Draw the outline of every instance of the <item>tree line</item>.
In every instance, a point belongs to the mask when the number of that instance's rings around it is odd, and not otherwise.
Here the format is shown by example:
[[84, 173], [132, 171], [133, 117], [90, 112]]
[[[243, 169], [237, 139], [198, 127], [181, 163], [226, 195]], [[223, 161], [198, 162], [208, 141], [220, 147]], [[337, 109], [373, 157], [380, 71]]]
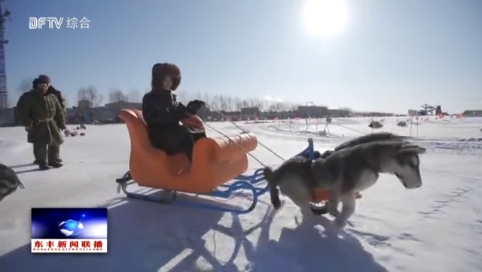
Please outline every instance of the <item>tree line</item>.
[[[294, 110], [300, 105], [293, 103], [257, 98], [248, 98], [244, 99], [237, 97], [225, 95], [216, 95], [198, 92], [192, 93], [184, 91], [175, 91], [181, 101], [185, 103], [191, 100], [197, 99], [205, 101], [212, 109], [228, 112], [241, 111], [242, 108], [257, 108], [262, 111], [270, 111], [277, 112]], [[143, 95], [148, 91], [142, 92], [137, 89], [131, 89], [130, 91], [126, 91], [116, 88], [110, 90], [106, 96], [99, 92], [96, 87], [91, 85], [91, 86], [82, 87], [77, 92], [76, 102], [70, 105], [76, 107], [79, 101], [87, 101], [88, 106], [93, 107], [98, 107], [105, 103], [128, 102], [141, 103]], [[18, 89], [21, 93], [26, 92], [32, 89], [33, 78], [25, 78], [20, 84]], [[65, 102], [68, 106], [68, 101]]]
[[[256, 98], [251, 98], [243, 99], [236, 97], [225, 95], [214, 95], [200, 92], [192, 93], [181, 91], [177, 91], [176, 93], [182, 102], [187, 103], [189, 100], [198, 99], [205, 101], [212, 109], [228, 112], [241, 111], [242, 108], [257, 108], [262, 111], [268, 111], [277, 112], [295, 110], [300, 104]], [[105, 103], [128, 102], [141, 103], [144, 93], [135, 88], [128, 91], [123, 91], [117, 88], [111, 89], [108, 93], [106, 101], [103, 94], [97, 91], [96, 86], [89, 86], [80, 88], [77, 92], [77, 101], [88, 101], [89, 107], [98, 107]], [[18, 89], [21, 93], [26, 92], [32, 89], [33, 78], [25, 78], [20, 84]], [[425, 114], [434, 114], [434, 112], [441, 111], [440, 106], [435, 104], [435, 106], [425, 103], [420, 106]], [[347, 108], [340, 108], [347, 110], [352, 111]]]
[[[277, 112], [282, 111], [295, 110], [298, 105], [294, 103], [275, 101], [257, 98], [252, 98], [242, 99], [238, 97], [223, 95], [215, 95], [199, 92], [193, 93], [182, 91], [175, 91], [181, 101], [185, 103], [191, 100], [197, 99], [205, 101], [210, 108], [227, 112], [241, 111], [242, 108], [257, 108], [262, 111], [272, 111]], [[135, 89], [125, 92], [119, 89], [113, 89], [109, 91], [106, 103], [128, 102], [141, 103], [143, 95], [139, 90]], [[77, 95], [78, 101], [84, 100], [94, 107], [100, 106], [104, 101], [104, 96], [97, 91], [95, 87], [91, 86], [79, 89]]]

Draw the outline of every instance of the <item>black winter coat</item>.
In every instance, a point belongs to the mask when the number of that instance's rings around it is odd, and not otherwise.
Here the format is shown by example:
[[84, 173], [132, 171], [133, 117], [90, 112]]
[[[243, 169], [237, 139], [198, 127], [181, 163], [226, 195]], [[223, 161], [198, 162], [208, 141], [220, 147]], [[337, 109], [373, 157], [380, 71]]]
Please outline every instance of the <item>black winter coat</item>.
[[169, 155], [170, 155], [184, 151], [188, 145], [192, 145], [193, 140], [191, 134], [187, 128], [181, 126], [179, 122], [190, 114], [195, 114], [180, 102], [176, 95], [170, 91], [160, 90], [154, 90], [144, 95], [142, 105], [142, 111], [144, 119], [146, 123], [151, 143], [154, 147], [164, 150]]
[[63, 110], [64, 108], [65, 110], [65, 100], [62, 95], [61, 91], [60, 91], [56, 89], [51, 85], [50, 85], [46, 93], [46, 95], [50, 94], [54, 94], [57, 98]]

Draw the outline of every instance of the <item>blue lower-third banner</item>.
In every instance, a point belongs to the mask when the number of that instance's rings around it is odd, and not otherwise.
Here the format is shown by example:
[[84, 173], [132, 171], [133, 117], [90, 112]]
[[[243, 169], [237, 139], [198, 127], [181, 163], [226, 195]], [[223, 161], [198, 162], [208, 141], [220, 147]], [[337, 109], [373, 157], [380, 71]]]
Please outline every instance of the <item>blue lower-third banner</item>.
[[108, 223], [107, 208], [32, 208], [31, 215], [31, 253], [107, 253], [108, 235]]

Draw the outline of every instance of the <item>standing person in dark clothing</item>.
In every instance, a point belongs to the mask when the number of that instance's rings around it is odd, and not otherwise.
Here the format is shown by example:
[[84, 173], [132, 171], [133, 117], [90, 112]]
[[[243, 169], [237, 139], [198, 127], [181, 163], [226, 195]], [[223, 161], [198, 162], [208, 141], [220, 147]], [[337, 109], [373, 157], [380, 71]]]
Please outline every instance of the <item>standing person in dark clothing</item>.
[[[39, 78], [35, 78], [32, 83], [32, 87], [33, 89], [37, 89], [37, 86], [40, 82]], [[36, 150], [37, 149], [33, 148], [33, 152], [34, 158], [35, 158], [37, 157], [36, 156]], [[33, 163], [38, 165], [40, 163], [35, 159]]]
[[[63, 110], [65, 110], [65, 100], [61, 92], [51, 85], [51, 80], [49, 76], [45, 75], [39, 75], [37, 79], [38, 80], [45, 82], [48, 82], [48, 89], [46, 95], [50, 94], [54, 94], [57, 98], [60, 103]], [[34, 81], [35, 83], [35, 80]], [[34, 87], [35, 89], [35, 86]]]
[[[48, 84], [49, 87], [50, 85], [50, 78], [44, 75], [41, 75], [33, 80], [32, 85], [32, 89], [37, 89], [39, 84], [43, 82]], [[34, 146], [33, 151], [34, 159], [36, 156], [36, 149]], [[36, 159], [35, 158], [33, 163], [38, 165], [39, 163], [40, 162]], [[22, 96], [26, 95], [28, 93], [24, 93]], [[48, 89], [47, 92], [45, 95], [49, 94], [48, 93]], [[61, 161], [62, 160], [58, 161], [61, 162]]]
[[[49, 85], [46, 95], [52, 94], [56, 96], [59, 102], [63, 112], [65, 117], [67, 115], [65, 107], [65, 100], [63, 97], [61, 92], [51, 85]], [[38, 78], [39, 80], [49, 82], [50, 84], [50, 78], [46, 75], [39, 75]], [[59, 157], [58, 158], [57, 156], [56, 161], [60, 163], [62, 162], [62, 159]], [[56, 125], [60, 128], [62, 126], [59, 124]], [[57, 155], [61, 154], [58, 151]], [[60, 149], [60, 144], [59, 147]]]
[[142, 105], [142, 111], [147, 127], [151, 143], [153, 146], [166, 152], [167, 155], [173, 155], [179, 153], [185, 153], [192, 162], [192, 153], [195, 142], [200, 139], [206, 137], [205, 133], [195, 133], [180, 124], [181, 120], [191, 115], [195, 115], [200, 108], [204, 105], [203, 101], [196, 100], [189, 102], [187, 106], [183, 105], [174, 93], [180, 83], [181, 79], [180, 70], [176, 65], [168, 63], [156, 63], [152, 69], [152, 80], [151, 82], [152, 90], [144, 95]]
[[61, 91], [60, 91], [51, 85], [50, 85], [47, 91], [47, 94], [54, 94], [56, 96], [60, 103], [63, 110], [65, 110], [65, 100], [63, 96], [62, 95]]
[[35, 88], [21, 95], [17, 103], [17, 107], [19, 118], [25, 127], [27, 133], [28, 142], [33, 144], [35, 158], [41, 170], [48, 170], [51, 166], [56, 168], [63, 167], [61, 163], [57, 161], [59, 151], [59, 147], [63, 142], [60, 130], [65, 128], [65, 117], [57, 97], [51, 94], [46, 95], [49, 84], [49, 82], [44, 79], [37, 78], [34, 82]]

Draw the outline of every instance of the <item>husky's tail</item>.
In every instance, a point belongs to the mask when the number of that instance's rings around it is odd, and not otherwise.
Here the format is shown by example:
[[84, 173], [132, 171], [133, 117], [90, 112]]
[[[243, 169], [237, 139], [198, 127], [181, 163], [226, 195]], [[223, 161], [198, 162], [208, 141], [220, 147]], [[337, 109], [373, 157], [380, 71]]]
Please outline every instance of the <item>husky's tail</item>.
[[263, 173], [266, 180], [267, 181], [270, 193], [271, 202], [274, 208], [277, 210], [281, 208], [282, 204], [279, 195], [279, 191], [277, 187], [277, 183], [275, 179], [274, 178], [274, 173], [273, 169], [267, 166], [264, 169]]

